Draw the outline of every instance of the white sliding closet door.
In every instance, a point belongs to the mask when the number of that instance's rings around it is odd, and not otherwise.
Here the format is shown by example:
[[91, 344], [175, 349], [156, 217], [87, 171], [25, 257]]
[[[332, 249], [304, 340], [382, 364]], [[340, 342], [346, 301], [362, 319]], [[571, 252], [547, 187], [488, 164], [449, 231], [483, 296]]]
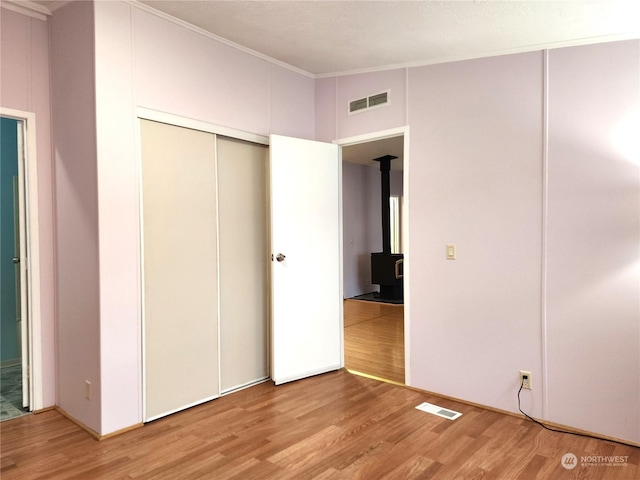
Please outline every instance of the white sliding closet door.
[[144, 420], [148, 421], [219, 396], [218, 336], [218, 306], [215, 167], [215, 138], [212, 134], [141, 119], [143, 218], [144, 330], [144, 369], [145, 403]]
[[268, 149], [264, 146], [224, 137], [217, 136], [217, 145], [219, 236], [220, 302], [220, 356], [221, 392], [227, 392], [268, 378], [268, 322], [269, 276], [267, 169]]

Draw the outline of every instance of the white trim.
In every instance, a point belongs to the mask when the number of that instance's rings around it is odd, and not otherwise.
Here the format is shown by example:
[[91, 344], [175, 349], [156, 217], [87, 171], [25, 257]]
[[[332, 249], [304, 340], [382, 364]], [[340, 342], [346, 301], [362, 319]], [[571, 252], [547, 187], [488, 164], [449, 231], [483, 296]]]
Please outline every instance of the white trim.
[[220, 207], [218, 157], [218, 136], [214, 132], [213, 136], [214, 148], [213, 148], [215, 203], [215, 225], [216, 247], [216, 273], [216, 320], [217, 342], [216, 346], [217, 350], [217, 356], [218, 380], [217, 391], [222, 395], [222, 371], [221, 338], [221, 299], [222, 295], [221, 291], [220, 244]]
[[31, 410], [39, 410], [44, 408], [43, 400], [41, 310], [40, 251], [38, 200], [37, 156], [36, 149], [36, 117], [34, 113], [0, 107], [0, 116], [11, 118], [21, 121], [24, 125], [25, 143], [24, 159], [25, 169], [25, 187], [27, 239], [27, 252], [21, 252], [22, 255], [28, 254], [26, 265], [29, 273], [28, 284], [28, 307], [27, 320], [29, 327], [29, 336], [27, 340], [29, 344], [30, 384], [29, 388], [31, 397], [30, 406]]
[[142, 107], [138, 107], [136, 113], [137, 117], [141, 119], [149, 120], [201, 131], [233, 138], [263, 145], [269, 145], [269, 138], [264, 136], [199, 120]]
[[121, 0], [125, 3], [142, 10], [157, 16], [196, 33], [253, 56], [297, 73], [307, 77], [315, 79], [315, 75], [302, 69], [286, 63], [282, 61], [219, 36], [187, 22], [160, 11], [146, 4], [142, 4], [136, 0]]
[[43, 21], [47, 21], [48, 17], [52, 15], [52, 12], [47, 8], [39, 4], [29, 1], [3, 0], [1, 7], [11, 11]]
[[410, 129], [408, 125], [404, 127], [403, 162], [403, 203], [401, 206], [401, 220], [402, 236], [401, 241], [404, 251], [403, 273], [404, 275], [404, 338], [405, 362], [405, 385], [411, 385], [411, 345], [410, 341], [411, 335], [411, 312], [410, 314], [411, 284], [410, 237], [409, 233], [410, 221], [409, 223], [410, 199], [410, 160]]
[[542, 378], [541, 382], [542, 388], [542, 411], [541, 418], [548, 418], [548, 359], [547, 346], [548, 342], [547, 333], [547, 270], [548, 220], [548, 176], [549, 154], [549, 50], [543, 50], [543, 118], [542, 183], [542, 206], [541, 251], [542, 255], [541, 262], [541, 334]]
[[410, 109], [409, 100], [409, 94], [410, 90], [409, 81], [409, 69], [405, 67], [404, 71], [405, 89], [405, 93], [404, 97], [405, 101], [405, 124], [409, 126], [409, 113]]
[[14, 201], [17, 187], [18, 203], [18, 236], [17, 247], [13, 249], [19, 253], [20, 262], [18, 266], [19, 272], [16, 287], [16, 301], [19, 305], [20, 315], [19, 327], [21, 358], [23, 359], [21, 367], [22, 383], [22, 407], [32, 406], [31, 360], [30, 323], [31, 310], [29, 302], [30, 297], [29, 288], [29, 280], [30, 270], [28, 266], [28, 259], [30, 254], [29, 241], [27, 191], [26, 187], [27, 177], [26, 154], [26, 128], [23, 121], [16, 121], [17, 139], [17, 156], [18, 178], [14, 178], [13, 187]]
[[251, 387], [259, 384], [264, 383], [271, 379], [268, 375], [260, 378], [249, 382], [248, 383], [229, 388], [225, 390], [220, 392], [220, 397], [228, 395]]
[[340, 145], [341, 147], [369, 142], [373, 140], [381, 140], [405, 135], [408, 131], [408, 127], [397, 127], [377, 132], [358, 135], [335, 140], [332, 143]]
[[343, 169], [342, 146], [338, 150], [338, 210], [338, 216], [339, 270], [339, 297], [341, 300], [339, 303], [340, 355], [340, 368], [344, 368], [345, 364], [344, 351], [345, 351], [344, 334], [344, 301], [342, 301], [344, 298], [344, 226], [343, 185]]
[[[404, 141], [403, 146], [403, 204], [401, 210], [402, 222], [402, 244], [404, 248], [403, 254], [405, 262], [403, 263], [404, 283], [404, 340], [405, 362], [405, 385], [411, 385], [410, 357], [410, 328], [411, 324], [410, 319], [410, 289], [411, 265], [410, 258], [409, 213], [410, 209], [409, 202], [409, 176], [410, 163], [409, 160], [410, 130], [409, 125], [335, 140], [333, 142], [341, 147], [401, 136], [403, 136]], [[340, 181], [340, 191], [342, 196], [342, 181]], [[343, 227], [341, 221], [341, 233]], [[341, 282], [344, 280], [341, 275]]]
[[627, 40], [640, 39], [640, 31], [617, 34], [583, 38], [556, 42], [554, 42], [489, 51], [435, 58], [430, 60], [423, 60], [356, 69], [343, 71], [315, 74], [314, 78], [319, 79], [354, 75], [380, 72], [384, 71], [418, 67], [448, 63], [521, 53], [539, 52], [545, 50], [577, 46], [605, 43]]
[[137, 170], [138, 206], [139, 250], [140, 254], [139, 259], [139, 280], [140, 310], [141, 318], [140, 329], [141, 348], [140, 352], [141, 372], [141, 393], [140, 398], [142, 403], [141, 406], [142, 421], [146, 422], [147, 410], [146, 405], [147, 401], [146, 388], [146, 343], [145, 330], [146, 326], [145, 293], [145, 283], [144, 264], [145, 258], [143, 194], [142, 181], [142, 152], [141, 129], [141, 120], [139, 117], [135, 123], [136, 154]]
[[[339, 125], [340, 115], [338, 94], [339, 88], [339, 84], [338, 79], [336, 76], [333, 80], [333, 85], [334, 107], [334, 127], [333, 138], [337, 138], [339, 131]], [[316, 91], [316, 87], [314, 85], [314, 92]]]

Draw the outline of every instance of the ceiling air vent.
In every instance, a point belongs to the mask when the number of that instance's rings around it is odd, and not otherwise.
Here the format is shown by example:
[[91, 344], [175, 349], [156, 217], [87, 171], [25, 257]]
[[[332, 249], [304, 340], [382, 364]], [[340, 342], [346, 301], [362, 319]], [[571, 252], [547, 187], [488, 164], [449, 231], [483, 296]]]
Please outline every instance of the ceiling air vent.
[[385, 106], [389, 104], [389, 95], [390, 91], [388, 90], [386, 91], [358, 99], [349, 101], [349, 114], [359, 113], [370, 110], [374, 108]]

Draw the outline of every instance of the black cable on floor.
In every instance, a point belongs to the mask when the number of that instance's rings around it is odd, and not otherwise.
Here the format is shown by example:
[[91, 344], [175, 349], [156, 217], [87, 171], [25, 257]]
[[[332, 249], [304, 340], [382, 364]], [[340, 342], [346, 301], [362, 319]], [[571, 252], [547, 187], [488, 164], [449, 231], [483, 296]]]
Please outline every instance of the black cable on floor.
[[524, 379], [517, 394], [518, 404], [519, 411], [528, 419], [533, 422], [550, 431], [578, 436], [595, 439], [606, 441], [630, 447], [636, 448], [640, 448], [634, 445], [620, 441], [609, 439], [588, 434], [581, 433], [552, 428], [535, 419], [527, 414], [521, 409], [520, 394], [523, 388]]

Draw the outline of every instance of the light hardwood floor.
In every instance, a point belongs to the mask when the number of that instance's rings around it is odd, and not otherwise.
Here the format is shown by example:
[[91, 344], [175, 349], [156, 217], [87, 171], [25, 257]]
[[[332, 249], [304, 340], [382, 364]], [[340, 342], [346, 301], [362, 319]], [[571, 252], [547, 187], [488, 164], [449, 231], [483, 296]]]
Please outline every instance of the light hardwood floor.
[[[640, 449], [547, 431], [526, 420], [417, 392], [406, 388], [353, 375], [343, 370], [275, 387], [270, 381], [153, 422], [141, 428], [99, 442], [55, 411], [9, 420], [1, 424], [1, 480], [102, 479], [240, 479], [244, 480], [277, 479], [337, 479], [474, 479], [588, 479], [608, 479], [631, 480], [640, 478]], [[565, 470], [559, 461], [567, 451], [578, 456], [608, 455], [629, 456], [624, 467], [578, 467], [573, 470]], [[418, 411], [414, 407], [425, 401], [461, 412], [462, 418], [452, 421]]]
[[351, 370], [363, 373], [402, 384], [405, 384], [404, 327], [404, 305], [396, 305], [347, 299], [344, 303], [344, 327], [345, 367]]

